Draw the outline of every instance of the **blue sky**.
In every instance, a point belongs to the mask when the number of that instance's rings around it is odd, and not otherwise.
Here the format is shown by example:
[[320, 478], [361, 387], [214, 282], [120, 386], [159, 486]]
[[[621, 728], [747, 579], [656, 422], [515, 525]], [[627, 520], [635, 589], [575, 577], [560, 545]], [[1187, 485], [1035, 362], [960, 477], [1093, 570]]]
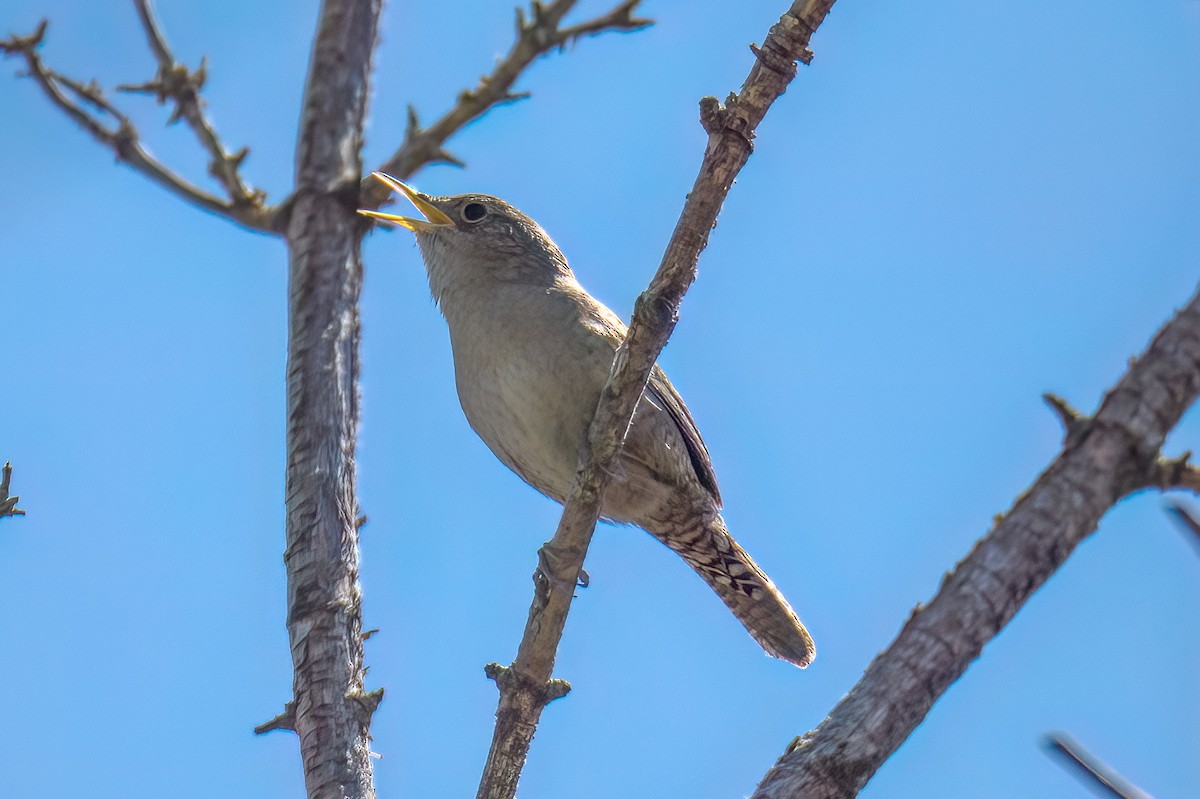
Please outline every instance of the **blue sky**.
[[[817, 56], [761, 125], [756, 152], [731, 193], [663, 363], [692, 409], [713, 455], [731, 528], [791, 599], [818, 640], [819, 659], [804, 673], [765, 657], [705, 587], [668, 551], [634, 528], [601, 528], [587, 563], [593, 581], [575, 603], [557, 669], [576, 689], [545, 712], [521, 795], [744, 797], [793, 736], [815, 726], [940, 579], [1058, 451], [1060, 430], [1038, 396], [1054, 390], [1089, 411], [1170, 313], [1196, 290], [1200, 233], [1200, 2], [1057, 2], [888, 4], [842, 0], [812, 43]], [[118, 164], [46, 103], [10, 60], [0, 81], [5, 372], [0, 447], [30, 516], [0, 522], [0, 795], [48, 797], [291, 797], [302, 791], [295, 739], [249, 732], [281, 709], [292, 684], [284, 621], [282, 497], [286, 261], [283, 244], [190, 208]], [[368, 643], [369, 683], [389, 691], [373, 726], [380, 796], [472, 795], [486, 749], [496, 700], [482, 664], [511, 660], [526, 615], [537, 546], [552, 533], [559, 510], [505, 470], [470, 431], [457, 405], [447, 338], [409, 236], [376, 234], [366, 244], [361, 447], [365, 621], [382, 632]], [[869, 785], [864, 797], [1053, 797], [1090, 795], [1039, 749], [1043, 733], [1064, 729], [1158, 797], [1198, 794], [1200, 560], [1152, 494], [1124, 500], [983, 654]], [[625, 317], [654, 270], [704, 149], [696, 99], [737, 89], [782, 1], [646, 3], [653, 30], [592, 40], [537, 63], [519, 84], [533, 99], [497, 110], [450, 143], [469, 168], [430, 167], [412, 181], [431, 193], [489, 192], [513, 201], [554, 235], [586, 287]], [[251, 145], [245, 175], [279, 201], [289, 188], [296, 116], [317, 4], [273, 0], [196, 4], [160, 1], [160, 16], [178, 56], [192, 65], [208, 54], [210, 113], [230, 146]], [[430, 120], [510, 46], [511, 3], [391, 3], [386, 10], [365, 155], [373, 167], [400, 141], [408, 101]], [[111, 85], [148, 79], [154, 69], [129, 3], [8, 0], [0, 28], [22, 34], [51, 17], [45, 57], [56, 69]], [[151, 100], [124, 98], [154, 153], [201, 181], [203, 158], [183, 126], [167, 129]], [[1173, 452], [1200, 447], [1200, 422], [1189, 414], [1170, 441]]]

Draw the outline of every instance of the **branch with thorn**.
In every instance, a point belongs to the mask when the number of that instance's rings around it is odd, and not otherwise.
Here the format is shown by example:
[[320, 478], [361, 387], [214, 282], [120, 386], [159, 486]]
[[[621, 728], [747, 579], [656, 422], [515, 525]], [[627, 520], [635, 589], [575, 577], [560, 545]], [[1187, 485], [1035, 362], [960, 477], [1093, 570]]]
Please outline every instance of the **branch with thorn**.
[[[575, 25], [560, 27], [562, 20], [575, 4], [577, 0], [560, 0], [547, 4], [534, 0], [529, 10], [518, 7], [516, 11], [516, 40], [512, 48], [490, 73], [481, 77], [477, 87], [460, 92], [454, 107], [428, 127], [422, 127], [415, 108], [410, 105], [405, 136], [401, 146], [377, 169], [404, 180], [425, 164], [444, 163], [462, 167], [464, 162], [445, 148], [446, 141], [465, 125], [481, 116], [494, 107], [527, 98], [530, 93], [513, 91], [513, 86], [524, 70], [536, 59], [555, 50], [561, 51], [581, 38], [611, 31], [634, 32], [653, 24], [652, 20], [633, 16], [641, 0], [626, 0], [604, 14]], [[389, 190], [377, 181], [364, 180], [360, 208], [377, 209], [388, 200]]]
[[[508, 668], [489, 667], [488, 674], [496, 680], [500, 693], [495, 731], [477, 794], [477, 799], [512, 799], [544, 705], [561, 695], [567, 683], [552, 678], [556, 652], [601, 507], [601, 500], [609, 476], [619, 471], [615, 465], [636, 406], [658, 356], [674, 328], [683, 297], [696, 276], [697, 263], [734, 179], [750, 158], [751, 149], [746, 145], [776, 99], [783, 94], [797, 70], [769, 68], [760, 57], [752, 66], [738, 93], [729, 96], [720, 127], [708, 128], [716, 110], [709, 101], [702, 101], [702, 123], [710, 135], [698, 173], [657, 271], [638, 300], [626, 337], [615, 357], [609, 380], [603, 389], [583, 447], [564, 509], [552, 541], [539, 552], [539, 567], [535, 575], [535, 593], [515, 660]], [[795, 0], [768, 34], [761, 49], [795, 60], [808, 53], [807, 44], [833, 5], [834, 0]]]
[[113, 151], [117, 158], [186, 201], [252, 229], [264, 232], [276, 232], [276, 211], [265, 206], [263, 193], [245, 186], [236, 173], [246, 152], [228, 154], [200, 110], [199, 89], [204, 80], [203, 68], [192, 74], [175, 63], [166, 47], [146, 0], [138, 0], [137, 5], [160, 65], [158, 76], [152, 81], [140, 85], [118, 87], [123, 91], [150, 92], [175, 99], [178, 106], [170, 119], [186, 118], [213, 158], [210, 169], [230, 196], [223, 199], [197, 186], [155, 158], [142, 146], [140, 133], [130, 120], [105, 94], [97, 81], [85, 83], [53, 70], [44, 63], [38, 51], [44, 41], [49, 21], [44, 19], [32, 34], [23, 37], [14, 35], [0, 42], [0, 53], [24, 59], [27, 77], [32, 77], [50, 101], [100, 143]]
[[184, 119], [210, 157], [209, 172], [223, 186], [234, 207], [261, 208], [265, 199], [265, 193], [246, 184], [240, 174], [239, 169], [250, 150], [244, 147], [233, 154], [226, 150], [212, 124], [205, 116], [200, 92], [207, 78], [207, 64], [204, 58], [194, 72], [177, 62], [168, 46], [155, 17], [149, 0], [135, 0], [135, 5], [150, 48], [158, 62], [158, 72], [153, 80], [140, 84], [118, 86], [119, 91], [154, 95], [161, 106], [170, 98], [176, 105], [168, 120], [168, 125]]
[[0, 518], [11, 516], [24, 516], [26, 511], [16, 506], [20, 496], [9, 496], [12, 467], [11, 462], [6, 462], [0, 471]]

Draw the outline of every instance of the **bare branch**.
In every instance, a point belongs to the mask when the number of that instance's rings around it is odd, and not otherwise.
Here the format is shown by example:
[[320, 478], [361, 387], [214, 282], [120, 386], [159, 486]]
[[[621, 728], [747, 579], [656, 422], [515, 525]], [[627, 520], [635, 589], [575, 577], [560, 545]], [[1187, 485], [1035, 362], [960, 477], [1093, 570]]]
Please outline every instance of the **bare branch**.
[[11, 462], [6, 462], [0, 471], [0, 518], [8, 516], [25, 516], [26, 511], [16, 506], [20, 496], [9, 496], [12, 469]]
[[209, 172], [224, 188], [235, 207], [261, 208], [265, 199], [265, 192], [246, 186], [238, 170], [249, 151], [246, 147], [233, 154], [227, 151], [211, 123], [204, 114], [200, 91], [207, 77], [206, 61], [202, 60], [198, 69], [193, 73], [174, 59], [154, 15], [151, 0], [135, 0], [135, 4], [151, 50], [158, 62], [158, 70], [155, 78], [147, 83], [117, 87], [122, 91], [154, 94], [161, 105], [169, 98], [175, 103], [176, 107], [168, 123], [184, 118], [210, 157]]
[[309, 798], [374, 799], [369, 723], [383, 692], [365, 689], [358, 521], [362, 516], [357, 497], [355, 453], [359, 414], [358, 393], [360, 317], [358, 303], [362, 285], [361, 234], [365, 228], [354, 210], [362, 167], [360, 149], [367, 103], [372, 51], [377, 38], [381, 0], [322, 0], [305, 89], [296, 157], [297, 190], [289, 205], [285, 231], [289, 254], [286, 455], [286, 520], [287, 624], [294, 669], [292, 719], [285, 716], [279, 727], [292, 722], [298, 735]]
[[797, 739], [761, 782], [752, 799], [779, 799], [797, 796], [815, 799], [856, 795], [875, 772], [925, 717], [932, 705], [980, 654], [982, 649], [1095, 527], [1106, 511], [1122, 497], [1143, 488], [1160, 467], [1159, 452], [1165, 437], [1200, 392], [1200, 298], [1198, 294], [1167, 324], [1106, 397], [1091, 421], [1088, 434], [1065, 444], [1060, 454], [945, 580], [932, 601], [914, 611], [892, 644], [872, 662], [860, 680], [817, 729]]
[[610, 379], [601, 393], [563, 513], [553, 539], [540, 552], [535, 594], [517, 658], [498, 682], [500, 697], [495, 732], [478, 793], [478, 799], [512, 799], [543, 706], [558, 695], [550, 676], [574, 590], [601, 507], [601, 497], [654, 362], [673, 329], [681, 300], [696, 276], [696, 263], [735, 177], [750, 156], [754, 130], [796, 74], [796, 59], [811, 59], [807, 44], [835, 0], [797, 0], [770, 30], [738, 95], [730, 95], [725, 109], [709, 98], [702, 102], [702, 122], [710, 135], [700, 169], [656, 275], [638, 300], [626, 339], [617, 353]]
[[[535, 0], [528, 14], [521, 8], [517, 9], [517, 38], [512, 49], [490, 74], [482, 76], [476, 88], [462, 91], [452, 109], [427, 128], [420, 127], [415, 109], [409, 106], [407, 130], [402, 145], [378, 170], [405, 180], [423, 166], [432, 163], [447, 163], [462, 167], [464, 162], [444, 149], [446, 141], [465, 125], [496, 106], [526, 98], [529, 93], [513, 93], [512, 87], [525, 69], [539, 57], [556, 49], [560, 50], [584, 37], [611, 31], [636, 31], [653, 24], [652, 20], [634, 17], [633, 12], [642, 0], [625, 0], [606, 14], [566, 28], [559, 27], [561, 21], [578, 0], [556, 0], [546, 6]], [[384, 185], [368, 178], [363, 181], [360, 208], [377, 209], [389, 199], [389, 191]]]
[[27, 74], [35, 80], [51, 102], [102, 144], [114, 152], [117, 158], [181, 198], [206, 210], [225, 217], [248, 228], [263, 232], [275, 232], [275, 211], [261, 206], [239, 206], [218, 198], [190, 182], [150, 155], [141, 144], [139, 132], [127, 117], [107, 99], [96, 81], [86, 84], [61, 74], [47, 67], [36, 50], [43, 42], [48, 23], [44, 19], [32, 35], [24, 37], [14, 36], [0, 42], [0, 50], [4, 55], [23, 57], [27, 68]]
[[1047, 750], [1059, 756], [1076, 771], [1085, 783], [1113, 799], [1151, 799], [1150, 795], [1124, 778], [1113, 769], [1083, 747], [1079, 742], [1061, 733], [1047, 736], [1046, 743]]

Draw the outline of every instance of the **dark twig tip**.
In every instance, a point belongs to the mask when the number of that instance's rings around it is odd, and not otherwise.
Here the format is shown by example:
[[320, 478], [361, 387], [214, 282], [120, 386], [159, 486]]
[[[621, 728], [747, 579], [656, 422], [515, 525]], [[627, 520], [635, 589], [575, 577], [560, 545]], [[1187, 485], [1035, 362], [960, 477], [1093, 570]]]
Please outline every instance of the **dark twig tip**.
[[1193, 513], [1191, 509], [1178, 502], [1172, 502], [1167, 506], [1166, 510], [1185, 532], [1190, 533], [1189, 538], [1196, 546], [1200, 548], [1200, 519]]
[[1064, 762], [1073, 767], [1079, 777], [1093, 788], [1114, 799], [1150, 799], [1149, 795], [1117, 772], [1086, 749], [1071, 737], [1061, 733], [1046, 735], [1044, 743], [1048, 751], [1062, 758]]

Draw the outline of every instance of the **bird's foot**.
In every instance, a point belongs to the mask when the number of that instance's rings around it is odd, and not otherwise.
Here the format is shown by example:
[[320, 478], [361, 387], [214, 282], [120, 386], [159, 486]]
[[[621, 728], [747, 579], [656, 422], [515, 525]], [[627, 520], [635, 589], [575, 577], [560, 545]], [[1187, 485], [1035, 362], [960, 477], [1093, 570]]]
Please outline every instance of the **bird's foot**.
[[576, 553], [560, 551], [548, 543], [538, 550], [538, 567], [534, 575], [535, 584], [539, 584], [544, 580], [548, 583], [558, 586], [563, 590], [569, 590], [573, 592], [576, 587], [585, 588], [590, 584], [590, 577], [584, 569], [580, 568], [576, 571], [572, 566], [576, 559], [569, 556]]

